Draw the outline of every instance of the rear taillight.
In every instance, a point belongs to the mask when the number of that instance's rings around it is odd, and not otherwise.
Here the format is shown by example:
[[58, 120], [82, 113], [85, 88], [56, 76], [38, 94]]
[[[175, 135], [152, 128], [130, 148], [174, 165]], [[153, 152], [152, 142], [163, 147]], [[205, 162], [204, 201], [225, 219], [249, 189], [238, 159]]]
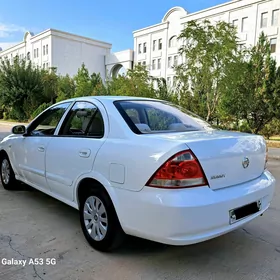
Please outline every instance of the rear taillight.
[[194, 187], [203, 186], [208, 184], [206, 178], [202, 169], [197, 159], [190, 150], [188, 150], [176, 154], [172, 157], [159, 168], [147, 183], [147, 186], [161, 188], [177, 188], [189, 188]]

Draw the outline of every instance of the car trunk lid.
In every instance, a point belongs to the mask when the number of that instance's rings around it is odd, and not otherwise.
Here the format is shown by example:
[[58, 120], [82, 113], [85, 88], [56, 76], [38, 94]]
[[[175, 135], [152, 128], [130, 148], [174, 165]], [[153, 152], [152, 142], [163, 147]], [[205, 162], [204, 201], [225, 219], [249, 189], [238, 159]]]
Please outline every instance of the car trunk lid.
[[242, 133], [213, 130], [211, 131], [203, 131], [187, 132], [162, 136], [176, 141], [184, 142], [192, 151], [199, 161], [207, 179], [211, 189], [215, 190], [243, 183], [257, 178], [263, 173], [266, 159], [266, 144], [264, 139], [260, 136]]

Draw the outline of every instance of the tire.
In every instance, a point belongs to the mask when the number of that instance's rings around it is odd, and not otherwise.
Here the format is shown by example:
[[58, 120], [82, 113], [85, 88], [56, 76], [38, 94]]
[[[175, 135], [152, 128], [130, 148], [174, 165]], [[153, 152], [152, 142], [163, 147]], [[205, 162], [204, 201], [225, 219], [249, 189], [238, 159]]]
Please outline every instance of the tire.
[[[125, 238], [125, 234], [121, 226], [116, 213], [115, 209], [111, 200], [106, 191], [101, 188], [92, 188], [81, 198], [80, 209], [80, 221], [84, 236], [90, 245], [95, 249], [99, 251], [106, 252], [113, 251], [121, 246]], [[93, 206], [93, 205], [100, 210], [96, 211]]]
[[13, 190], [17, 188], [18, 182], [15, 177], [14, 171], [13, 170], [9, 159], [7, 155], [6, 154], [2, 156], [0, 162], [0, 172], [1, 182], [3, 186], [4, 189], [9, 190]]

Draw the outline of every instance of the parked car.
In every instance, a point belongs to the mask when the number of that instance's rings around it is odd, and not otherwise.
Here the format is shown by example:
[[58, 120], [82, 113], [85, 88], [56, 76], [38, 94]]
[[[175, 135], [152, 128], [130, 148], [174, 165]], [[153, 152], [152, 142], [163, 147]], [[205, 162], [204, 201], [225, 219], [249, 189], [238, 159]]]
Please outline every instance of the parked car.
[[268, 209], [274, 194], [275, 179], [267, 169], [267, 150], [264, 138], [256, 135], [218, 130], [214, 129], [201, 118], [179, 107], [164, 101], [145, 98], [96, 96], [66, 100], [53, 105], [40, 114], [27, 126], [17, 125], [12, 128], [12, 134], [2, 140], [0, 144], [0, 173], [3, 187], [11, 191], [19, 180], [79, 210], [81, 226], [86, 239], [96, 249], [102, 251], [110, 251], [121, 245], [126, 235], [131, 235], [171, 245], [186, 245], [201, 242], [224, 234], [240, 227], [261, 215]]

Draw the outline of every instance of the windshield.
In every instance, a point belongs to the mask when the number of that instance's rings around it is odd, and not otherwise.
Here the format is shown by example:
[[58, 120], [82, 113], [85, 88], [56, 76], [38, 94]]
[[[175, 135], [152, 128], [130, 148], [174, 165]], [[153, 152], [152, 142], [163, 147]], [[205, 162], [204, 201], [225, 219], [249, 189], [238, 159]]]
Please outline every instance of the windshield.
[[199, 131], [212, 129], [209, 124], [198, 116], [180, 107], [170, 103], [161, 101], [139, 100], [127, 100], [125, 101], [115, 101], [114, 103], [126, 122], [133, 131], [138, 134], [145, 133], [169, 133], [176, 132]]

